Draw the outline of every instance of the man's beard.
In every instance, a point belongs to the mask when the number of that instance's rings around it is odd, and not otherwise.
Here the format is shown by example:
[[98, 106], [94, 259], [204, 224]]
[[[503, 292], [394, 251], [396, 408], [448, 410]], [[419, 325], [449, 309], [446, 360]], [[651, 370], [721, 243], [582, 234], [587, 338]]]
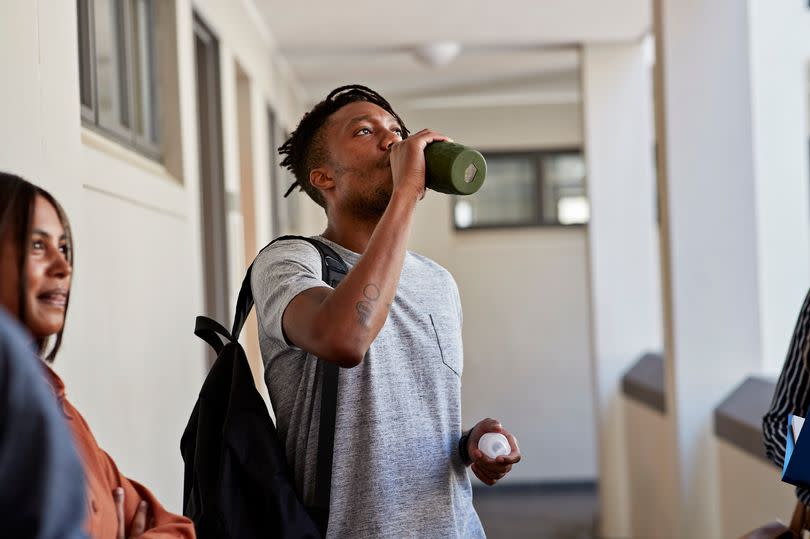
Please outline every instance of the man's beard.
[[371, 219], [378, 220], [384, 213], [391, 199], [392, 193], [392, 185], [378, 185], [372, 191], [363, 193], [357, 193], [348, 201], [347, 205], [353, 215], [365, 219]]
[[[352, 214], [362, 219], [371, 219], [378, 220], [384, 213], [392, 197], [393, 185], [390, 175], [390, 166], [387, 154], [371, 172], [352, 168], [339, 168], [338, 172], [342, 175], [348, 172], [353, 173], [364, 182], [375, 184], [374, 188], [368, 191], [354, 193], [353, 197], [346, 204]], [[387, 169], [389, 174], [389, 181], [383, 184], [377, 183], [379, 181], [377, 174]]]

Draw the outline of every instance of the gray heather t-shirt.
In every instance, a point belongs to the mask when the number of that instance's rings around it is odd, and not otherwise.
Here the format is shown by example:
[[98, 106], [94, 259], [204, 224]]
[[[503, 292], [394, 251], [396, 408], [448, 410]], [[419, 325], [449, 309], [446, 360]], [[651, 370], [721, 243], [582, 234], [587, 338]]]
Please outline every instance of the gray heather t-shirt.
[[[447, 270], [424, 257], [407, 252], [395, 299], [385, 324], [360, 365], [350, 369], [340, 369], [328, 537], [341, 538], [368, 537], [469, 538], [484, 537], [484, 531], [473, 506], [470, 481], [456, 449], [462, 432], [460, 398], [462, 368], [461, 309], [457, 286]], [[260, 342], [268, 390], [277, 418], [277, 427], [293, 470], [296, 488], [308, 504], [313, 499], [318, 435], [320, 390], [313, 390], [317, 359], [286, 342], [281, 327], [282, 314], [295, 295], [314, 287], [323, 287], [320, 255], [313, 246], [302, 240], [286, 240], [272, 245], [257, 258], [253, 268], [252, 287], [258, 315]], [[323, 238], [316, 237], [336, 250], [351, 269], [361, 256]]]

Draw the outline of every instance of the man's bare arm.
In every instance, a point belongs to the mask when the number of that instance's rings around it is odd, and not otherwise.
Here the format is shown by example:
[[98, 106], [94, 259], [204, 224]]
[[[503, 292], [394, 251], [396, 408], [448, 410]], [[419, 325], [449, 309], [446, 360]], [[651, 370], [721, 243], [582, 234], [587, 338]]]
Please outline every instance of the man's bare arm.
[[383, 326], [396, 293], [412, 225], [415, 206], [424, 193], [424, 147], [430, 142], [447, 138], [430, 131], [422, 131], [392, 147], [391, 162], [394, 179], [394, 190], [389, 204], [374, 231], [360, 260], [338, 287], [333, 290], [326, 287], [310, 289], [294, 297], [283, 314], [282, 323], [285, 334], [293, 344], [325, 360], [334, 362], [345, 368], [358, 365]]

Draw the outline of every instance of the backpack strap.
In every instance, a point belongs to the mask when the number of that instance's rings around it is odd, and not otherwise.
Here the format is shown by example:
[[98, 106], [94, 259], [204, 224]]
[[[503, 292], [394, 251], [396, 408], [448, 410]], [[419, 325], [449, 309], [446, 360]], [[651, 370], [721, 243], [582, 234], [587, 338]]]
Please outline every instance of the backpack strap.
[[[327, 525], [330, 500], [337, 402], [337, 395], [339, 368], [335, 363], [319, 360], [317, 369], [320, 375], [315, 378], [321, 380], [321, 397], [314, 502], [312, 516], [321, 532], [325, 535]], [[254, 304], [251, 283], [252, 268], [251, 264], [242, 283], [237, 303], [232, 330], [230, 334], [223, 327], [212, 320], [207, 319], [200, 331], [195, 333], [219, 351], [209, 338], [219, 340], [217, 333], [236, 341]], [[296, 239], [308, 242], [318, 250], [322, 263], [322, 280], [334, 288], [341, 282], [348, 272], [348, 267], [334, 249], [322, 242], [308, 237], [288, 235], [277, 238], [261, 250], [259, 254], [275, 242]], [[205, 317], [198, 317], [198, 327], [201, 319]], [[211, 326], [208, 321], [220, 327]]]
[[[318, 366], [322, 378], [317, 460], [314, 495], [314, 506], [317, 512], [313, 515], [317, 525], [325, 537], [328, 523], [330, 500], [337, 403], [337, 396], [339, 369], [335, 363], [319, 360]], [[322, 262], [322, 270], [323, 280], [334, 288], [341, 282], [348, 272], [348, 268], [341, 258], [331, 247], [311, 238], [306, 239], [320, 251]]]
[[198, 316], [196, 319], [194, 334], [201, 338], [213, 348], [218, 357], [224, 347], [221, 337], [223, 337], [228, 341], [234, 340], [230, 332], [223, 326], [214, 320], [204, 316]]
[[[291, 240], [293, 239], [306, 241], [315, 247], [321, 256], [322, 264], [322, 280], [334, 288], [348, 272], [348, 268], [339, 255], [329, 246], [315, 239], [303, 236], [287, 235], [274, 239], [260, 251], [258, 256], [271, 245], [279, 241]], [[241, 286], [237, 301], [231, 334], [234, 340], [238, 339], [245, 322], [254, 304], [251, 283], [253, 262], [247, 270]]]

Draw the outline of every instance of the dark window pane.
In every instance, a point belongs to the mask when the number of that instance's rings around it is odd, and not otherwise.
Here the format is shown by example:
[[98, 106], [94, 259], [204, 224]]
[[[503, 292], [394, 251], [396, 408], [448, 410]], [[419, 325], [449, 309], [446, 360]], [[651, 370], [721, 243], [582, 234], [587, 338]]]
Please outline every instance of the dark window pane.
[[548, 223], [573, 224], [582, 224], [587, 222], [589, 217], [589, 207], [585, 190], [585, 167], [581, 154], [577, 153], [550, 153], [542, 155], [541, 160], [543, 184], [543, 210], [544, 222]]
[[455, 220], [458, 227], [533, 224], [537, 221], [537, 185], [535, 161], [532, 156], [487, 156], [487, 177], [481, 189], [474, 195], [458, 198], [456, 202]]
[[78, 24], [79, 63], [80, 77], [80, 98], [82, 106], [92, 107], [92, 77], [91, 73], [92, 51], [91, 44], [89, 0], [77, 0]]
[[267, 126], [269, 149], [269, 161], [270, 175], [269, 175], [271, 199], [271, 236], [274, 237], [281, 235], [281, 206], [283, 193], [279, 181], [280, 177], [279, 156], [276, 149], [278, 145], [277, 124], [272, 108], [267, 107]]
[[140, 151], [153, 158], [159, 158], [160, 130], [157, 81], [158, 61], [155, 36], [157, 24], [154, 0], [77, 0], [80, 91], [83, 123], [99, 127], [107, 135]]
[[126, 86], [126, 53], [124, 49], [124, 12], [122, 4], [114, 0], [94, 0], [95, 46], [96, 60], [98, 121], [100, 125], [118, 131], [129, 124], [128, 97]]
[[132, 34], [133, 82], [134, 104], [134, 129], [137, 134], [149, 143], [156, 144], [159, 140], [155, 93], [154, 30], [153, 6], [151, 0], [131, 0], [131, 9], [133, 25]]
[[487, 177], [481, 189], [472, 196], [454, 197], [454, 220], [456, 228], [496, 227], [581, 224], [587, 223], [589, 218], [589, 206], [585, 189], [585, 166], [580, 152], [568, 150], [486, 154], [487, 166]]

